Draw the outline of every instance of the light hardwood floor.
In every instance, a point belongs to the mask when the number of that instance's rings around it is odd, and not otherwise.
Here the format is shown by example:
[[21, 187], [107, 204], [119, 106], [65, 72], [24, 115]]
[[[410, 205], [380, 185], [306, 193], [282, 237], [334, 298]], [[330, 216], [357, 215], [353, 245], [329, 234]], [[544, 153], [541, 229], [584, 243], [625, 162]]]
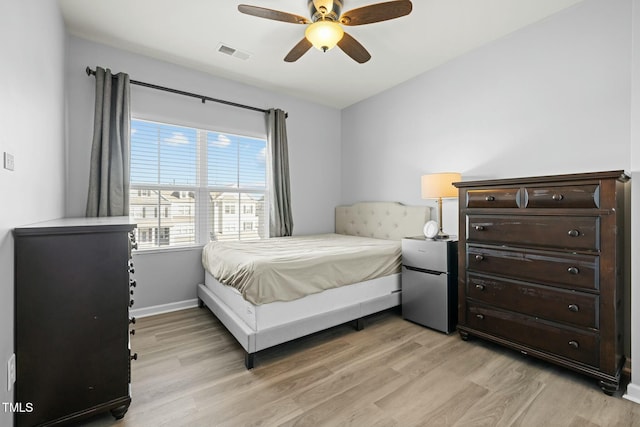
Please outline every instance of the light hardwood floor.
[[523, 426], [640, 426], [640, 406], [617, 396], [610, 397], [601, 392], [594, 380], [479, 340], [463, 342], [456, 333], [448, 336], [403, 320], [397, 312], [389, 311], [369, 317], [362, 332], [347, 324], [258, 353], [255, 370], [247, 371], [243, 364], [243, 349], [207, 309], [196, 308], [138, 320], [131, 347], [140, 357], [132, 366], [132, 405], [123, 420], [116, 421], [109, 415], [99, 416], [80, 424], [93, 427], [228, 426]]

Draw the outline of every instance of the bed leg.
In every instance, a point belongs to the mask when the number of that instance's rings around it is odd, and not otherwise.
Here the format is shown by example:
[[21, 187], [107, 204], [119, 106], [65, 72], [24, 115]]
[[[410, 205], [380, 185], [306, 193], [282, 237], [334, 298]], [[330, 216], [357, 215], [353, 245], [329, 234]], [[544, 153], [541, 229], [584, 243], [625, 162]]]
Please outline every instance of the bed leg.
[[356, 319], [355, 329], [358, 331], [360, 331], [364, 329], [364, 319], [362, 318], [358, 318], [360, 319]]
[[197, 303], [199, 308], [204, 308], [205, 305], [203, 300], [199, 298], [198, 297], [198, 301]]
[[254, 367], [254, 357], [255, 353], [250, 353], [246, 352], [245, 355], [245, 366], [247, 370], [253, 369]]

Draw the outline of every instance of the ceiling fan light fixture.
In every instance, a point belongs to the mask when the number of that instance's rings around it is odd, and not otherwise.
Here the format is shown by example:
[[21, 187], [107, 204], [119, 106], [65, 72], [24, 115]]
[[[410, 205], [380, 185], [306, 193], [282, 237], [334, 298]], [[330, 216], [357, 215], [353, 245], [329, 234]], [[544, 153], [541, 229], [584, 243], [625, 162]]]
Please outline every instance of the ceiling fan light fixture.
[[357, 26], [385, 21], [398, 18], [410, 14], [413, 6], [411, 0], [390, 0], [358, 7], [342, 14], [343, 0], [307, 0], [311, 21], [302, 16], [277, 10], [243, 4], [238, 5], [238, 12], [262, 18], [296, 24], [308, 25], [305, 32], [305, 36], [294, 46], [284, 58], [285, 62], [295, 62], [313, 46], [320, 50], [325, 52], [338, 45], [343, 52], [359, 64], [365, 63], [371, 59], [371, 54], [354, 38], [349, 34], [343, 31], [341, 24], [348, 26]]
[[325, 52], [336, 46], [338, 42], [342, 39], [344, 32], [340, 25], [336, 22], [328, 20], [321, 20], [313, 23], [308, 26], [305, 32], [305, 36], [309, 42], [311, 42], [313, 46], [320, 50]]

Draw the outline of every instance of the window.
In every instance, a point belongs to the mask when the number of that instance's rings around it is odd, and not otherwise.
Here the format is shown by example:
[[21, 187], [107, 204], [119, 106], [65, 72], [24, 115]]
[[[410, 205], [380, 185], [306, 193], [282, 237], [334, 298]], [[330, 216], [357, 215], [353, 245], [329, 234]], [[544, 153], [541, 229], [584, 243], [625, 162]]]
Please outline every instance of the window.
[[137, 230], [138, 236], [137, 241], [141, 244], [147, 243], [151, 242], [150, 231], [149, 229], [145, 228], [138, 227]]
[[159, 231], [159, 245], [169, 245], [170, 243], [170, 227], [161, 227]]
[[264, 238], [268, 235], [266, 212], [266, 140], [162, 123], [133, 119], [131, 125], [131, 172], [130, 213], [138, 223], [137, 236], [140, 249], [203, 244], [211, 239], [222, 240], [239, 240]]

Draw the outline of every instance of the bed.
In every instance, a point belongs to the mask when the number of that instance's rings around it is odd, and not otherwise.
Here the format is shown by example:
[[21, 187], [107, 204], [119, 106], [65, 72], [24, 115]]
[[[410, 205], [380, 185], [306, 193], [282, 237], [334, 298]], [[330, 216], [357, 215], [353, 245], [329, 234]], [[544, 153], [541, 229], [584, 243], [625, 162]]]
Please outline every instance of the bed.
[[[338, 206], [335, 210], [335, 234], [289, 237], [250, 242], [210, 242], [203, 250], [203, 264], [205, 268], [205, 283], [198, 285], [198, 300], [200, 308], [206, 306], [225, 326], [245, 350], [245, 367], [253, 369], [255, 353], [265, 349], [316, 332], [355, 320], [357, 329], [363, 329], [363, 317], [400, 305], [401, 296], [400, 275], [401, 262], [400, 241], [403, 237], [420, 235], [425, 222], [430, 219], [429, 207], [407, 206], [393, 202], [364, 202], [346, 206]], [[270, 243], [274, 245], [275, 260], [268, 256]], [[280, 270], [270, 271], [271, 265], [275, 265]]]

